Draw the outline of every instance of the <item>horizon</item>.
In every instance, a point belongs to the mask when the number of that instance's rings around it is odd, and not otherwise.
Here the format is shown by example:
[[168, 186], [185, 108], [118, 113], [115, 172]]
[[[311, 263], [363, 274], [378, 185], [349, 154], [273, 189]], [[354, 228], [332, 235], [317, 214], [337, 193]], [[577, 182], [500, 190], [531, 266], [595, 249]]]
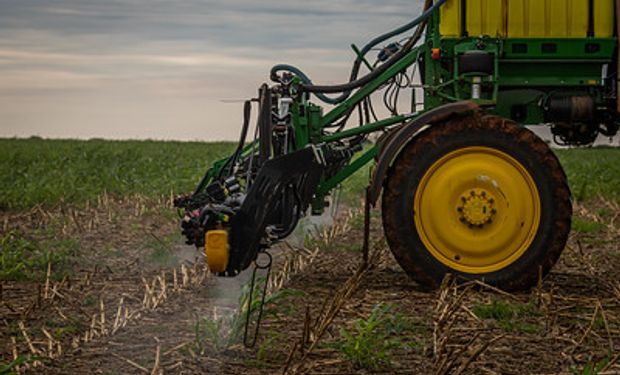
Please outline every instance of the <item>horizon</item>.
[[258, 3], [250, 1], [189, 0], [182, 2], [116, 0], [105, 2], [86, 2], [74, 0], [10, 0], [3, 3], [0, 15], [0, 105], [0, 137], [16, 137], [134, 139], [149, 139], [201, 141], [236, 140], [242, 123], [242, 100], [255, 96], [260, 84], [268, 79], [269, 68], [277, 63], [288, 63], [299, 66], [317, 82], [328, 84], [346, 82], [354, 55], [349, 44], [362, 45], [376, 35], [402, 25], [419, 13], [422, 3], [405, 0], [393, 0], [376, 5], [372, 0], [344, 0], [336, 3], [326, 0], [299, 2], [268, 0]]

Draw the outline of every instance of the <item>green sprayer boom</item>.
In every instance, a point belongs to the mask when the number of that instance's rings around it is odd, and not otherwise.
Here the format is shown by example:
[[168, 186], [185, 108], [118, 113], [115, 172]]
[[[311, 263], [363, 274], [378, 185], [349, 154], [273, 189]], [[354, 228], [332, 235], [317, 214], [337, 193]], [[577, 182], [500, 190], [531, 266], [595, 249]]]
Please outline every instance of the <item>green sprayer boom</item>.
[[[428, 287], [437, 287], [448, 272], [461, 279], [478, 279], [507, 290], [529, 288], [551, 269], [564, 247], [571, 227], [571, 198], [564, 171], [548, 145], [523, 125], [546, 124], [558, 144], [573, 146], [590, 145], [599, 135], [614, 136], [618, 129], [618, 42], [615, 18], [618, 4], [611, 0], [494, 0], [426, 0], [422, 14], [406, 25], [378, 37], [361, 48], [353, 46], [356, 56], [347, 84], [320, 86], [295, 66], [277, 64], [270, 72], [271, 85], [261, 85], [257, 98], [246, 101], [240, 141], [232, 155], [212, 165], [193, 194], [178, 198], [175, 204], [183, 210], [182, 228], [188, 243], [205, 248], [209, 268], [220, 275], [233, 277], [250, 266], [261, 252], [290, 235], [303, 215], [321, 213], [332, 190], [369, 162], [373, 165], [366, 196], [371, 205], [381, 204], [384, 233], [396, 260], [413, 279]], [[258, 108], [256, 128], [250, 131], [251, 108]], [[377, 92], [382, 93], [385, 110], [376, 109]]]

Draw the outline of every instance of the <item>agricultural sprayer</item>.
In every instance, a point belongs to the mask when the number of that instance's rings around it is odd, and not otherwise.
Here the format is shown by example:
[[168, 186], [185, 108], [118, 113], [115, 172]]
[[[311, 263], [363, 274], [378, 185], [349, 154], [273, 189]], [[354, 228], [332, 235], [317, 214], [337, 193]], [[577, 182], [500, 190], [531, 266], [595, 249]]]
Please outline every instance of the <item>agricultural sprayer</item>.
[[[384, 233], [395, 259], [412, 278], [428, 287], [436, 287], [448, 272], [462, 279], [477, 279], [507, 290], [529, 288], [550, 271], [564, 247], [571, 227], [571, 197], [564, 170], [547, 144], [523, 125], [548, 125], [556, 142], [566, 146], [589, 146], [599, 135], [614, 136], [618, 129], [618, 42], [615, 18], [620, 0], [425, 0], [423, 13], [410, 23], [374, 39], [362, 48], [352, 46], [356, 55], [348, 82], [340, 85], [317, 85], [296, 66], [274, 65], [270, 75], [273, 85], [262, 84], [257, 98], [246, 101], [240, 141], [232, 155], [212, 165], [193, 194], [177, 199], [176, 205], [183, 209], [182, 227], [188, 243], [205, 248], [209, 268], [221, 276], [234, 276], [250, 266], [260, 253], [291, 234], [302, 216], [321, 213], [332, 190], [369, 162], [372, 166], [366, 197], [370, 205], [381, 204]], [[250, 131], [251, 108], [258, 108], [256, 126]], [[386, 110], [376, 109], [381, 94]], [[407, 108], [403, 111], [403, 98], [407, 98]]]

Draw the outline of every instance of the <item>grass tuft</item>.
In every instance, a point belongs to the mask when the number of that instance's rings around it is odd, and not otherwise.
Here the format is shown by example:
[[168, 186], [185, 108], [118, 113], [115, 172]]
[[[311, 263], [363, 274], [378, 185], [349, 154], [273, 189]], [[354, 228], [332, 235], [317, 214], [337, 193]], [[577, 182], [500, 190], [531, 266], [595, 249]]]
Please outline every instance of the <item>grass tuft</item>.
[[577, 232], [584, 233], [588, 233], [593, 234], [598, 233], [604, 229], [605, 225], [601, 223], [585, 219], [578, 217], [573, 217], [572, 222], [572, 229]]
[[48, 264], [50, 264], [55, 276], [58, 277], [63, 269], [68, 265], [72, 257], [77, 253], [78, 243], [72, 239], [35, 241], [27, 238], [18, 231], [11, 231], [4, 234], [0, 239], [0, 279], [7, 280], [40, 280], [44, 278], [47, 272]]
[[609, 354], [604, 358], [603, 358], [597, 362], [593, 361], [594, 360], [589, 360], [584, 367], [579, 371], [575, 366], [571, 366], [571, 372], [575, 375], [597, 375], [606, 368], [611, 359], [611, 354]]
[[531, 304], [514, 304], [499, 300], [494, 300], [489, 304], [478, 304], [473, 307], [473, 311], [476, 316], [481, 319], [491, 320], [495, 320], [502, 329], [511, 332], [535, 333], [541, 329], [538, 325], [527, 322], [527, 318], [532, 317], [539, 316], [540, 312]]
[[578, 201], [585, 201], [595, 198], [602, 197], [620, 202], [620, 148], [602, 148], [589, 148], [565, 150], [555, 150], [567, 175], [573, 196]]
[[[239, 307], [232, 313], [216, 317], [211, 317], [200, 319], [195, 326], [195, 334], [194, 347], [200, 353], [204, 353], [208, 344], [215, 351], [220, 352], [240, 343], [242, 341], [248, 310], [250, 310], [250, 318], [252, 319], [260, 307], [262, 292], [261, 287], [265, 281], [257, 279], [253, 293], [250, 293], [250, 287], [249, 283], [244, 286], [239, 301]], [[263, 318], [275, 313], [275, 306], [290, 298], [301, 296], [304, 292], [291, 289], [282, 289], [270, 294], [265, 297], [263, 314]], [[250, 295], [253, 297], [250, 301]], [[248, 333], [252, 335], [252, 331]]]
[[415, 330], [418, 326], [413, 322], [406, 319], [400, 314], [391, 314], [392, 306], [387, 304], [376, 304], [367, 319], [357, 319], [351, 329], [341, 328], [340, 333], [341, 339], [336, 348], [358, 369], [377, 370], [391, 366], [393, 350], [407, 345], [399, 337], [395, 336], [406, 332]]

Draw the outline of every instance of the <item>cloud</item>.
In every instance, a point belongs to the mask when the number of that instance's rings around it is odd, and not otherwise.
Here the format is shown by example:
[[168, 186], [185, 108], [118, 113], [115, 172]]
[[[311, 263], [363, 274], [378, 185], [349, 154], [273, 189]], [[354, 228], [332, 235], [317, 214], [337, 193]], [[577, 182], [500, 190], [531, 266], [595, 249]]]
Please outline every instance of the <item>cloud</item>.
[[[95, 1], [61, 0], [4, 0], [0, 14], [0, 91], [2, 98], [0, 105], [0, 136], [35, 132], [57, 136], [65, 129], [70, 137], [77, 130], [72, 121], [81, 121], [78, 134], [83, 137], [91, 128], [93, 136], [102, 136], [102, 118], [111, 118], [120, 123], [114, 137], [122, 137], [123, 121], [130, 118], [132, 126], [145, 127], [154, 138], [170, 136], [170, 119], [177, 110], [191, 130], [176, 134], [195, 134], [202, 115], [216, 120], [217, 126], [209, 125], [200, 132], [206, 139], [230, 133], [230, 140], [237, 137], [238, 118], [231, 113], [237, 106], [223, 103], [221, 99], [240, 99], [255, 95], [259, 84], [268, 79], [269, 68], [276, 63], [286, 62], [299, 66], [318, 83], [339, 83], [347, 79], [354, 54], [348, 46], [352, 43], [362, 45], [374, 36], [406, 22], [420, 11], [421, 1], [395, 0], [380, 2], [372, 0], [309, 0], [305, 1], [265, 0], [189, 0], [179, 1], [157, 0], [117, 0]], [[185, 125], [180, 121], [174, 125], [178, 130]], [[128, 136], [133, 136], [140, 131], [128, 131]], [[151, 114], [166, 111], [158, 117]]]

